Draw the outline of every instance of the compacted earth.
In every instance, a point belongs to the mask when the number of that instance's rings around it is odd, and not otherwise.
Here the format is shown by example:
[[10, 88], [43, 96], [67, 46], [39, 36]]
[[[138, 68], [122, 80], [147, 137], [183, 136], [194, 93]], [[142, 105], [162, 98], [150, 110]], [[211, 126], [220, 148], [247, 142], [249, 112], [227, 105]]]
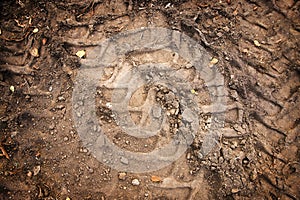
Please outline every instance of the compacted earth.
[[[88, 199], [179, 199], [300, 199], [300, 108], [300, 2], [296, 0], [205, 0], [201, 1], [193, 0], [79, 0], [46, 1], [30, 0], [2, 0], [0, 4], [0, 144], [0, 199], [43, 199], [47, 200]], [[90, 91], [95, 97], [95, 116], [108, 140], [119, 148], [134, 152], [146, 153], [167, 145], [177, 134], [185, 119], [192, 122], [195, 133], [185, 151], [170, 164], [152, 171], [138, 172], [133, 169], [119, 170], [98, 159], [93, 149], [88, 147], [75, 122], [82, 114], [79, 108], [87, 105], [74, 102], [74, 90], [79, 72], [86, 60], [93, 60], [96, 46], [106, 39], [130, 30], [142, 30], [142, 27], [160, 27], [182, 33], [192, 39], [206, 51], [210, 61], [209, 67], [214, 67], [222, 77], [226, 109], [221, 109], [218, 113], [223, 115], [223, 122], [215, 136], [212, 148], [202, 153], [207, 141], [203, 138], [214, 121], [214, 114], [208, 109], [213, 102], [203, 74], [199, 74], [194, 66], [178, 54], [166, 50], [131, 51], [111, 66], [106, 67], [97, 87]], [[184, 111], [180, 98], [167, 84], [147, 84], [134, 88], [125, 88], [126, 81], [134, 85], [135, 76], [132, 72], [149, 67], [148, 63], [162, 63], [171, 67], [175, 73], [180, 74], [189, 84], [183, 85], [195, 102], [197, 116], [192, 116], [192, 110]], [[136, 129], [129, 134], [122, 128], [119, 122], [130, 117], [133, 125], [137, 124], [155, 129], [160, 125], [163, 131], [146, 138], [135, 137]], [[116, 117], [111, 100], [122, 93], [130, 111], [125, 116]], [[177, 79], [170, 74], [159, 73], [163, 80]], [[121, 164], [129, 166], [130, 158], [121, 157]], [[150, 123], [164, 114], [166, 118], [158, 123]], [[153, 68], [145, 78], [152, 74], [156, 73]], [[95, 132], [99, 131], [100, 127], [94, 126]]]

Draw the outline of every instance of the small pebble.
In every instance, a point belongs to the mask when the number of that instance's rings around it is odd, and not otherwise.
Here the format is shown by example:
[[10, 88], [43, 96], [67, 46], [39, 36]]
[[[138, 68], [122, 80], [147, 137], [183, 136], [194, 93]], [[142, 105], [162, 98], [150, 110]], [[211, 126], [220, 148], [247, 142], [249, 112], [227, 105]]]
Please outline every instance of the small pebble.
[[65, 98], [63, 96], [59, 96], [58, 99], [60, 101], [65, 101]]
[[50, 130], [53, 130], [55, 127], [54, 123], [53, 125], [52, 123], [49, 127]]
[[10, 86], [10, 88], [9, 88], [11, 92], [14, 92], [15, 91], [15, 87], [14, 86]]
[[32, 176], [32, 172], [30, 171], [28, 171], [27, 176], [30, 177]]
[[198, 156], [199, 159], [203, 159], [203, 157], [204, 157], [202, 153], [199, 152], [197, 156]]
[[214, 65], [218, 63], [220, 61], [216, 58], [212, 58], [210, 62], [211, 65]]
[[89, 151], [86, 149], [82, 149], [83, 154], [84, 153], [87, 153]]
[[253, 41], [253, 42], [255, 46], [260, 47], [262, 45], [256, 40]]
[[224, 162], [224, 158], [223, 157], [219, 157], [219, 162], [220, 164]]
[[252, 181], [256, 180], [257, 176], [257, 171], [255, 169], [251, 172], [250, 177], [251, 182]]
[[34, 28], [32, 32], [35, 33], [36, 33], [40, 30], [38, 28]]
[[79, 117], [83, 116], [82, 115], [80, 112], [76, 112], [76, 116]]
[[129, 163], [128, 159], [124, 157], [121, 157], [120, 161], [122, 161], [120, 162], [126, 165], [130, 164]]
[[140, 183], [138, 179], [133, 179], [132, 181], [132, 185], [136, 186], [140, 185]]
[[153, 117], [156, 118], [160, 118], [161, 116], [161, 108], [157, 106], [155, 106], [154, 108], [153, 106], [152, 113]]
[[57, 106], [56, 107], [56, 108], [61, 110], [66, 107], [63, 105], [59, 105]]
[[229, 27], [225, 26], [224, 28], [223, 26], [223, 30], [227, 32], [231, 31], [230, 30]]
[[118, 176], [119, 180], [125, 180], [126, 179], [126, 175], [128, 175], [124, 172], [120, 172]]
[[194, 67], [193, 66], [193, 65], [189, 63], [185, 66], [187, 69]]
[[187, 153], [186, 159], [187, 158], [189, 161], [191, 158], [191, 153]]

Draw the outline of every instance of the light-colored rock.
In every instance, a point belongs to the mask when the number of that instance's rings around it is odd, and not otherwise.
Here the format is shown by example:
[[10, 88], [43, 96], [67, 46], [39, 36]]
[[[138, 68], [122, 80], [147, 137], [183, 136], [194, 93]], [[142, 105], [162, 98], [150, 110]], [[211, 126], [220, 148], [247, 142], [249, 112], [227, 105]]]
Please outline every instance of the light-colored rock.
[[136, 186], [140, 185], [140, 181], [137, 179], [133, 179], [132, 181], [132, 185]]

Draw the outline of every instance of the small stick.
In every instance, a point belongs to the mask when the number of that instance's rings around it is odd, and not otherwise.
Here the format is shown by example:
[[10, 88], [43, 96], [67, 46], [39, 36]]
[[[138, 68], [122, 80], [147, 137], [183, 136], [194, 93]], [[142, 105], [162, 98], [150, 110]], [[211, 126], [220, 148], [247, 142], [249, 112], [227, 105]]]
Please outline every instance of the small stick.
[[10, 158], [8, 154], [2, 145], [1, 147], [0, 145], [0, 150], [1, 150], [3, 154], [1, 155], [4, 155], [7, 159], [11, 159]]

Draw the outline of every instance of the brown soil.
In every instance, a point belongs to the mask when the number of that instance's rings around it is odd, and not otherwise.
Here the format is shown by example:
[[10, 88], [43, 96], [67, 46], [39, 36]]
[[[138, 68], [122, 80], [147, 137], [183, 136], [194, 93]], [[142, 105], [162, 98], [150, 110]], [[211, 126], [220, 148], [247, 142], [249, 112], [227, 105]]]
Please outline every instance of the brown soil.
[[[254, 0], [240, 1], [228, 0], [214, 1], [178, 0], [174, 1], [142, 0], [121, 0], [107, 1], [103, 0], [57, 1], [17, 0], [19, 1], [1, 1], [0, 26], [0, 90], [2, 94], [0, 100], [0, 199], [146, 199], [300, 199], [300, 145], [299, 141], [300, 103], [299, 95], [300, 85], [300, 2], [296, 0]], [[81, 60], [75, 53], [80, 50], [86, 50], [87, 56], [99, 42], [124, 31], [148, 26], [163, 27], [180, 31], [199, 42], [212, 56], [218, 59], [217, 67], [224, 77], [227, 94], [227, 109], [225, 113], [225, 125], [217, 146], [207, 155], [203, 157], [200, 151], [203, 141], [201, 135], [196, 135], [193, 142], [184, 155], [170, 165], [158, 171], [146, 173], [130, 173], [122, 174], [98, 161], [83, 144], [75, 128], [73, 119], [72, 96], [74, 81], [80, 67]], [[180, 114], [171, 113], [166, 133], [145, 139], [141, 139], [127, 135], [119, 129], [113, 119], [111, 110], [105, 106], [111, 94], [107, 88], [99, 87], [96, 99], [97, 115], [109, 138], [118, 146], [131, 151], [148, 152], [168, 142], [179, 123]], [[161, 56], [162, 52], [152, 52], [145, 54], [128, 55], [125, 62], [142, 64], [145, 57], [168, 63], [173, 59], [171, 54]], [[131, 107], [138, 107], [149, 98], [146, 94], [152, 88], [141, 88], [134, 93], [129, 103]], [[198, 95], [197, 100], [199, 106], [209, 104], [209, 95], [199, 79], [195, 87]], [[184, 61], [178, 61], [174, 67], [180, 69], [189, 77], [193, 75], [193, 70], [184, 68]], [[199, 131], [204, 131], [210, 115], [204, 113], [199, 123]], [[134, 122], [138, 123], [143, 113], [131, 112], [131, 116]], [[172, 106], [158, 98], [153, 104], [164, 107]], [[156, 93], [155, 98], [165, 96], [169, 91], [160, 94]], [[139, 179], [139, 185], [132, 184], [132, 179]], [[160, 181], [150, 180], [153, 175]], [[171, 101], [176, 104], [176, 98]]]

